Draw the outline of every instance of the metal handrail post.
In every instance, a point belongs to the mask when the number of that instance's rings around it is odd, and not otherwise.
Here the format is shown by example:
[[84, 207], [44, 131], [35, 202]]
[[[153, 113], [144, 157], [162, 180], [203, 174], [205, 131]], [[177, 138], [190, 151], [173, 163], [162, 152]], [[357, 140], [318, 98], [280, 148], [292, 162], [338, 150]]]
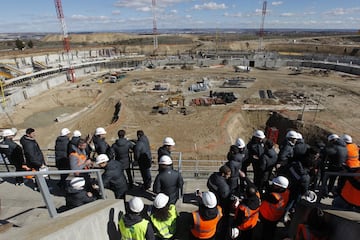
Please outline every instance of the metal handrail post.
[[106, 199], [104, 186], [103, 184], [102, 177], [100, 171], [97, 171], [96, 173], [99, 186], [100, 194], [101, 192], [102, 199]]
[[35, 175], [35, 178], [41, 193], [44, 200], [50, 216], [52, 218], [56, 217], [58, 214], [56, 209], [54, 205], [54, 203], [51, 199], [51, 197], [47, 184], [43, 175]]

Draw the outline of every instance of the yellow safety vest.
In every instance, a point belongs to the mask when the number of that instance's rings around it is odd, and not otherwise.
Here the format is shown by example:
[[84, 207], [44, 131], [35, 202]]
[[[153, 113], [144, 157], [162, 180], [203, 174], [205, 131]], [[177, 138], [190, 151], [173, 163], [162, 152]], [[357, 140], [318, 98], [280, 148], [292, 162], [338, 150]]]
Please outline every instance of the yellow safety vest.
[[171, 204], [169, 207], [169, 218], [165, 221], [160, 221], [157, 219], [152, 215], [150, 216], [153, 226], [156, 228], [157, 232], [161, 238], [166, 239], [172, 238], [176, 231], [176, 225], [177, 213], [175, 205]]
[[122, 216], [119, 222], [119, 227], [121, 234], [121, 239], [124, 240], [146, 240], [145, 236], [146, 234], [147, 228], [149, 221], [145, 219], [129, 227], [126, 227], [124, 221], [123, 216]]

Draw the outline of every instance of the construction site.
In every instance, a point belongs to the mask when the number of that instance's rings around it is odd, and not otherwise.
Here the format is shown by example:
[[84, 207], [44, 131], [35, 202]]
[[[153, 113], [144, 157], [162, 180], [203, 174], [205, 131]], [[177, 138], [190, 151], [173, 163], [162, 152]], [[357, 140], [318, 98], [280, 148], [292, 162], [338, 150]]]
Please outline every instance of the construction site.
[[[199, 188], [206, 189], [206, 178], [225, 162], [229, 148], [239, 136], [248, 142], [256, 128], [266, 132], [275, 128], [278, 134], [274, 140], [277, 147], [284, 139], [286, 132], [291, 129], [300, 132], [309, 145], [321, 141], [326, 142], [329, 134], [350, 134], [355, 143], [360, 143], [360, 114], [357, 110], [360, 102], [360, 35], [318, 36], [291, 36], [267, 39], [264, 35], [263, 20], [259, 35], [250, 40], [223, 34], [221, 41], [213, 34], [182, 34], [161, 36], [135, 35], [111, 33], [77, 34], [71, 36], [71, 43], [82, 47], [69, 48], [70, 39], [63, 28], [62, 34], [50, 34], [39, 41], [52, 48], [3, 51], [0, 58], [1, 100], [0, 115], [2, 129], [17, 129], [16, 141], [24, 134], [26, 128], [36, 128], [36, 139], [42, 149], [51, 152], [46, 156], [52, 156], [56, 138], [62, 128], [81, 131], [83, 136], [92, 135], [97, 127], [104, 127], [107, 133], [106, 140], [110, 145], [116, 141], [118, 130], [125, 129], [129, 139], [136, 139], [136, 131], [142, 129], [149, 138], [151, 150], [155, 153], [165, 137], [170, 136], [176, 141], [175, 152], [180, 153], [174, 160], [181, 167], [183, 175], [188, 177], [185, 182], [184, 192]], [[115, 209], [116, 214], [124, 210], [124, 201], [121, 205], [110, 196], [103, 206], [92, 204], [93, 216], [84, 209], [62, 213], [58, 218], [49, 217], [44, 207], [31, 208], [31, 204], [42, 199], [39, 193], [26, 189], [30, 199], [29, 204], [17, 199], [23, 193], [9, 185], [12, 181], [3, 183], [0, 189], [1, 207], [0, 220], [15, 224], [10, 230], [0, 234], [5, 239], [22, 239], [19, 234], [28, 234], [26, 239], [60, 239], [71, 234], [78, 236], [85, 230], [77, 231], [82, 221], [112, 221], [108, 209]], [[348, 232], [347, 239], [356, 239], [360, 219], [358, 213], [335, 213], [330, 211], [331, 221], [342, 226], [332, 239], [339, 239], [344, 230]], [[49, 222], [67, 227], [66, 231], [55, 226], [41, 233], [36, 232], [40, 229], [29, 225], [36, 220], [39, 228]], [[106, 226], [93, 226], [92, 235], [101, 239], [106, 233]], [[179, 211], [190, 212], [194, 209], [194, 204], [177, 203]], [[64, 203], [63, 197], [55, 194], [53, 200], [57, 208]], [[148, 194], [144, 192], [145, 203], [150, 205]], [[9, 198], [4, 197], [5, 192], [14, 192]], [[88, 48], [83, 47], [85, 40], [92, 45]], [[325, 199], [322, 204], [329, 204], [329, 199]], [[135, 190], [130, 195], [140, 194]], [[63, 21], [61, 11], [58, 18]], [[305, 213], [309, 210], [305, 203]], [[122, 43], [114, 45], [117, 40]]]

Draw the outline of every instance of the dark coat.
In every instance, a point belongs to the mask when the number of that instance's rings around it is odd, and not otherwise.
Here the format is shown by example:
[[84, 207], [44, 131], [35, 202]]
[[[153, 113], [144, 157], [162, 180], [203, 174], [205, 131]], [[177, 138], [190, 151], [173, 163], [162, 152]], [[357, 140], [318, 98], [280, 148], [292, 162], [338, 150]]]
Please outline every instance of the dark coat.
[[325, 150], [326, 152], [326, 156], [329, 163], [329, 165], [332, 169], [341, 168], [344, 163], [345, 165], [345, 162], [347, 158], [347, 151], [346, 144], [343, 140], [339, 139], [336, 139], [327, 146]]
[[98, 155], [103, 154], [107, 154], [109, 158], [110, 159], [114, 159], [114, 154], [113, 150], [110, 146], [105, 140], [106, 139], [102, 138], [98, 137], [100, 136], [94, 135], [92, 139], [93, 143], [94, 143], [95, 151]]
[[167, 146], [164, 145], [164, 146], [159, 147], [158, 150], [158, 162], [159, 162], [161, 157], [165, 155], [169, 156], [170, 157], [171, 157], [171, 153], [168, 149]]
[[298, 139], [293, 149], [293, 161], [298, 161], [303, 162], [306, 157], [307, 153], [307, 152], [310, 147], [309, 145], [305, 143], [303, 139]]
[[216, 196], [220, 205], [227, 202], [227, 200], [230, 195], [230, 187], [227, 182], [225, 178], [223, 176], [222, 177], [220, 172], [213, 172], [215, 173], [211, 174], [207, 182], [207, 186], [209, 190], [213, 192]]
[[130, 141], [125, 138], [120, 138], [116, 140], [116, 141], [112, 146], [115, 156], [115, 160], [119, 161], [121, 163], [122, 169], [129, 169], [130, 167], [130, 153], [128, 152], [134, 148], [134, 144]]
[[69, 139], [68, 151], [68, 155], [70, 155], [70, 153], [75, 152], [78, 146], [78, 143], [81, 137], [72, 137], [70, 141]]
[[153, 186], [153, 191], [156, 193], [160, 193], [160, 192], [164, 193], [169, 196], [169, 204], [175, 204], [179, 197], [179, 190], [182, 189], [184, 183], [181, 174], [177, 171], [172, 169], [172, 166], [168, 166], [165, 168], [160, 170], [159, 174], [156, 177]]
[[[260, 157], [264, 154], [264, 145], [262, 142], [258, 142], [256, 139], [258, 138], [253, 137], [249, 143], [247, 145], [248, 154], [249, 162], [251, 162], [253, 167], [254, 171], [258, 171], [259, 169], [260, 162], [259, 161]], [[253, 156], [257, 156], [259, 159], [254, 158]]]
[[237, 152], [231, 151], [231, 148], [234, 147], [238, 147], [236, 146], [231, 146], [230, 150], [227, 155], [228, 162], [226, 162], [226, 164], [231, 170], [231, 176], [228, 180], [228, 181], [231, 191], [235, 190], [238, 187], [240, 175], [239, 170], [243, 169], [242, 168], [242, 165], [245, 160], [246, 155], [244, 154], [246, 153], [240, 153], [238, 150]]
[[11, 164], [15, 165], [17, 169], [20, 169], [23, 164], [25, 164], [24, 156], [23, 155], [23, 151], [22, 147], [9, 138], [5, 138], [3, 142], [1, 144], [9, 147], [2, 148], [2, 153], [4, 153], [10, 162]]
[[147, 169], [151, 167], [152, 160], [151, 151], [148, 138], [144, 135], [138, 139], [134, 148], [134, 155], [135, 161], [137, 161], [139, 165], [139, 167], [143, 169]]
[[26, 163], [28, 167], [33, 168], [37, 170], [43, 165], [45, 165], [45, 162], [43, 154], [38, 144], [35, 139], [31, 138], [26, 135], [25, 134], [22, 138], [21, 136], [20, 142], [23, 148], [25, 157]]
[[55, 157], [56, 167], [59, 169], [64, 169], [62, 170], [70, 169], [69, 157], [68, 153], [69, 139], [67, 136], [58, 136], [55, 143]]
[[127, 183], [124, 174], [123, 170], [122, 170], [120, 162], [114, 160], [110, 160], [104, 169], [105, 170], [103, 174], [102, 175], [102, 180], [105, 188], [111, 189], [115, 194], [115, 198], [122, 198], [128, 189]]
[[294, 145], [292, 145], [288, 140], [284, 140], [286, 141], [280, 146], [280, 150], [278, 155], [278, 159], [277, 163], [281, 165], [283, 167], [287, 166], [287, 165], [293, 161], [294, 153]]
[[70, 209], [73, 208], [80, 206], [93, 201], [97, 199], [94, 197], [89, 197], [87, 194], [86, 190], [77, 190], [71, 187], [68, 187], [66, 191], [66, 198], [65, 196], [66, 202], [66, 207]]
[[[134, 225], [140, 222], [143, 218], [138, 214], [127, 213], [123, 216], [122, 216], [124, 223], [127, 228], [129, 228]], [[147, 230], [145, 235], [145, 239], [149, 240], [153, 240], [155, 239], [154, 232], [153, 228], [150, 221], [147, 227]]]
[[260, 161], [260, 169], [263, 171], [272, 171], [273, 168], [276, 164], [278, 156], [274, 148], [266, 149], [265, 147], [265, 151], [263, 155], [261, 156]]

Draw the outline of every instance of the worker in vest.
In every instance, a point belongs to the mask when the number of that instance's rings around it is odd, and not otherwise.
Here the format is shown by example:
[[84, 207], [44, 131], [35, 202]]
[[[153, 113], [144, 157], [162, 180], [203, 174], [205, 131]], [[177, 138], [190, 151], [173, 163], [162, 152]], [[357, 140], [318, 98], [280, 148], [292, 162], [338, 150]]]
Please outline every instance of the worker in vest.
[[275, 232], [277, 223], [280, 221], [285, 213], [287, 204], [288, 204], [290, 192], [287, 188], [288, 188], [289, 182], [287, 178], [283, 176], [278, 176], [272, 180], [271, 184], [268, 189], [268, 191], [264, 194], [260, 208], [260, 216], [261, 224], [263, 228], [262, 235], [262, 239], [267, 239], [271, 240], [274, 239]]
[[257, 224], [259, 217], [259, 210], [261, 202], [260, 195], [255, 186], [252, 184], [247, 186], [244, 198], [236, 198], [234, 202], [234, 212], [229, 214], [231, 218], [233, 215], [233, 220], [231, 224], [232, 228], [231, 229], [231, 239], [252, 239], [253, 230]]
[[133, 197], [129, 202], [129, 208], [126, 214], [122, 216], [119, 221], [119, 228], [121, 235], [121, 240], [154, 240], [155, 238], [153, 229], [151, 223], [140, 215], [144, 207], [144, 204], [141, 198], [137, 197]]
[[358, 146], [354, 143], [352, 141], [352, 137], [346, 134], [344, 134], [341, 138], [343, 139], [346, 144], [347, 152], [347, 158], [345, 162], [347, 167], [351, 168], [355, 168], [360, 167], [359, 154], [359, 150]]
[[216, 197], [214, 193], [209, 191], [209, 192], [200, 193], [201, 202], [200, 202], [198, 210], [192, 213], [193, 221], [190, 232], [191, 232], [191, 239], [201, 239], [212, 240], [216, 239], [216, 235], [218, 228], [220, 219], [222, 218], [222, 211], [221, 207], [217, 205], [217, 201]]
[[311, 210], [307, 218], [307, 221], [298, 225], [297, 231], [296, 235], [295, 240], [325, 240], [329, 239], [328, 232], [329, 234], [328, 223], [325, 222], [324, 213], [321, 209], [316, 207]]
[[155, 234], [155, 238], [158, 240], [173, 239], [176, 232], [176, 227], [177, 213], [176, 208], [174, 204], [169, 204], [169, 196], [163, 193], [159, 193], [154, 200], [153, 204], [152, 213], [150, 216], [151, 222], [153, 226]]
[[[351, 177], [344, 177], [344, 182], [342, 186], [339, 191], [339, 195], [335, 198], [332, 204], [334, 207], [347, 210], [360, 210], [360, 176], [355, 176]], [[348, 171], [351, 173], [356, 173], [360, 174], [360, 167], [358, 168], [352, 168]]]

